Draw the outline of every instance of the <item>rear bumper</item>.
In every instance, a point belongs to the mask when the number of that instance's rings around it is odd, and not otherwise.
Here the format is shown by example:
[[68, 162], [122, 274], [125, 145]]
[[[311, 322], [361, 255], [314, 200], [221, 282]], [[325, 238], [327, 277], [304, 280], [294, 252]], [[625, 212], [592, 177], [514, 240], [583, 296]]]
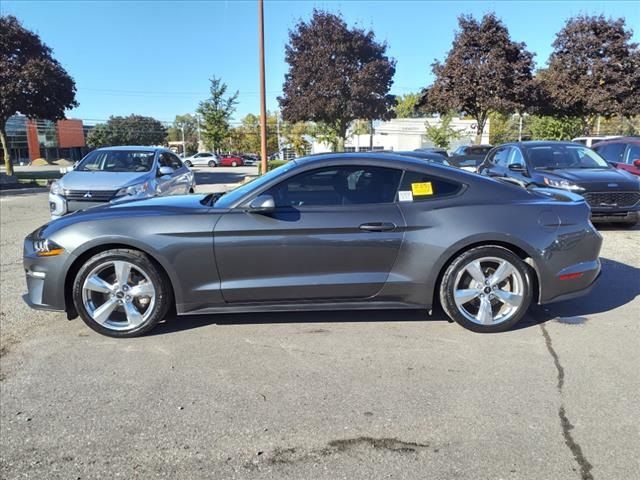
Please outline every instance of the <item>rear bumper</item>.
[[[584, 285], [577, 290], [566, 293], [560, 294], [541, 303], [547, 304], [574, 299], [587, 295], [592, 291], [597, 282], [600, 277], [601, 273], [600, 266], [598, 266], [597, 273], [593, 276], [593, 271], [588, 275], [586, 277], [584, 281], [580, 283]], [[598, 260], [598, 265], [600, 263]]]

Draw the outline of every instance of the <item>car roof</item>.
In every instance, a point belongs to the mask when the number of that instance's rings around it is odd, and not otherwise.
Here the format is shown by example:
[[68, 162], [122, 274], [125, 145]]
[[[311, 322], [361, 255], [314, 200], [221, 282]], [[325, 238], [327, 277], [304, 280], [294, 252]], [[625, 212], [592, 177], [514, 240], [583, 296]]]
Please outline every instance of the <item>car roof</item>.
[[469, 172], [447, 165], [433, 161], [428, 162], [421, 158], [414, 156], [403, 155], [395, 153], [361, 152], [354, 153], [327, 153], [320, 155], [312, 155], [298, 158], [291, 161], [301, 166], [317, 167], [341, 165], [348, 165], [353, 163], [374, 165], [379, 162], [385, 166], [391, 167], [423, 170], [428, 169], [437, 174], [463, 182], [472, 182], [479, 178], [483, 178], [476, 174]]
[[113, 146], [111, 147], [103, 147], [95, 150], [105, 151], [107, 150], [124, 151], [128, 151], [133, 150], [140, 151], [155, 152], [160, 150], [165, 151], [170, 151], [163, 147], [145, 146]]
[[506, 146], [517, 146], [525, 149], [528, 148], [548, 146], [578, 146], [585, 146], [572, 141], [560, 141], [538, 140], [532, 140], [534, 141], [513, 142], [502, 144], [493, 148], [496, 148]]
[[640, 137], [636, 136], [628, 136], [626, 137], [619, 137], [600, 141], [593, 145], [593, 147], [597, 146], [610, 144], [625, 143], [640, 144]]

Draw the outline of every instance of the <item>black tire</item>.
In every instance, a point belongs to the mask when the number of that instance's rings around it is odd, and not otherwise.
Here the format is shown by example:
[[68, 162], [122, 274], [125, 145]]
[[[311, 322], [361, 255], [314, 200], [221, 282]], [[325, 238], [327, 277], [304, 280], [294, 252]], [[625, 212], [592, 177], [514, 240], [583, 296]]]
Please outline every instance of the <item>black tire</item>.
[[190, 168], [192, 167], [192, 163], [191, 162], [187, 160], [187, 161], [184, 162], [185, 166], [188, 166], [186, 167]]
[[217, 165], [215, 161], [212, 160], [208, 162], [208, 166], [211, 167], [217, 167]]
[[231, 166], [233, 167], [237, 167], [238, 165], [239, 164], [235, 161], [232, 161]]
[[[498, 246], [480, 246], [464, 252], [454, 259], [445, 272], [440, 283], [440, 301], [444, 311], [452, 319], [465, 328], [475, 332], [484, 333], [493, 333], [505, 331], [509, 329], [519, 322], [526, 313], [531, 303], [533, 297], [531, 276], [531, 269], [515, 254], [506, 248]], [[520, 304], [515, 310], [510, 317], [496, 324], [479, 324], [467, 318], [461, 311], [454, 299], [455, 283], [460, 274], [472, 261], [485, 258], [496, 258], [508, 261], [518, 272], [522, 281], [522, 299]]]
[[[144, 253], [137, 250], [125, 249], [114, 249], [98, 253], [86, 261], [79, 270], [74, 281], [72, 295], [76, 310], [86, 324], [95, 331], [106, 336], [117, 338], [124, 338], [140, 336], [152, 330], [166, 315], [173, 303], [173, 297], [169, 280], [159, 267]], [[120, 330], [105, 327], [94, 320], [85, 307], [83, 300], [83, 285], [88, 275], [97, 268], [109, 262], [118, 260], [127, 262], [141, 269], [147, 274], [155, 289], [155, 301], [150, 313], [144, 322], [132, 329]]]

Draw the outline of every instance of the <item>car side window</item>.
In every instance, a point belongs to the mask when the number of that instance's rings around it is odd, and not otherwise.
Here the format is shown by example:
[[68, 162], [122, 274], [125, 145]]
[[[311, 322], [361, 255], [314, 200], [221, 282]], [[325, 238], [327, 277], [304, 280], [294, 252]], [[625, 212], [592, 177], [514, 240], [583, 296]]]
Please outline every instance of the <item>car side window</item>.
[[274, 198], [277, 207], [304, 206], [327, 206], [361, 204], [375, 204], [390, 203], [394, 201], [398, 185], [402, 174], [401, 170], [389, 168], [361, 166], [339, 166], [322, 168], [299, 174], [282, 182], [264, 193], [271, 194]]
[[401, 183], [398, 194], [398, 199], [400, 202], [411, 201], [419, 201], [428, 200], [458, 193], [461, 189], [461, 185], [435, 177], [426, 173], [413, 171], [405, 171]]
[[626, 154], [625, 163], [629, 164], [633, 164], [634, 161], [639, 160], [640, 160], [640, 145], [629, 144], [628, 147]]
[[626, 144], [620, 143], [616, 143], [612, 144], [607, 144], [598, 146], [593, 149], [606, 160], [610, 162], [622, 162], [624, 153], [625, 152]]
[[507, 147], [503, 147], [498, 150], [495, 155], [493, 159], [493, 163], [498, 166], [506, 167], [509, 155], [511, 148]]
[[170, 158], [168, 153], [164, 152], [160, 154], [159, 161], [159, 166], [162, 167], [171, 167], [171, 163]]
[[496, 166], [506, 166], [506, 164], [509, 148], [507, 147], [500, 147], [490, 154], [487, 160], [490, 163]]
[[173, 154], [169, 154], [169, 160], [170, 164], [169, 166], [175, 170], [181, 169], [183, 165], [181, 160], [177, 156]]
[[523, 164], [524, 166], [524, 159], [522, 154], [519, 148], [514, 147], [510, 149], [510, 153], [508, 157], [507, 165], [518, 164]]

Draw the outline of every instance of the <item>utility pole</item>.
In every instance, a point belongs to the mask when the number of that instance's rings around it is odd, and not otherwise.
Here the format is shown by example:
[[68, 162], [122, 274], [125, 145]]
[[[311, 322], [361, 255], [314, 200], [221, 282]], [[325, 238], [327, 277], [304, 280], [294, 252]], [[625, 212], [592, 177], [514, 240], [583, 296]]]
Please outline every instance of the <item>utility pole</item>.
[[201, 138], [200, 123], [199, 116], [196, 112], [197, 129], [198, 147], [197, 147], [199, 152], [200, 151], [201, 145]]
[[183, 154], [183, 158], [186, 158], [186, 147], [184, 129], [184, 124], [181, 125], [182, 140]]
[[265, 76], [264, 42], [264, 25], [263, 0], [258, 0], [259, 46], [259, 59], [260, 81], [260, 110], [261, 122], [260, 126], [261, 144], [261, 170], [262, 174], [266, 173], [268, 168], [267, 161], [267, 148], [266, 127], [267, 123], [266, 112], [266, 99]]
[[522, 141], [522, 137], [523, 121], [522, 113], [519, 113], [519, 132], [518, 141], [520, 142]]
[[280, 113], [278, 110], [276, 113], [277, 140], [278, 150], [278, 156], [280, 160], [284, 160], [283, 156], [283, 152], [281, 140], [280, 125]]

